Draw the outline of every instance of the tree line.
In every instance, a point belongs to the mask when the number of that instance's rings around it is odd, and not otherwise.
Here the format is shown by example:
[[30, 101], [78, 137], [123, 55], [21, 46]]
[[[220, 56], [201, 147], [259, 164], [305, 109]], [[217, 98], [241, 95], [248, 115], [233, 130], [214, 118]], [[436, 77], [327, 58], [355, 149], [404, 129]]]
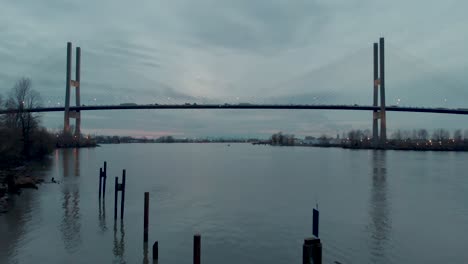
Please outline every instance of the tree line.
[[[440, 128], [433, 130], [431, 134], [427, 129], [401, 130], [396, 130], [390, 135], [389, 139], [399, 141], [399, 140], [416, 141], [425, 141], [429, 140], [438, 141], [445, 141], [450, 140], [459, 142], [464, 141], [468, 141], [468, 130], [464, 130], [458, 129], [452, 133], [446, 129]], [[372, 134], [369, 129], [361, 130], [352, 130], [342, 136], [350, 141], [363, 141], [372, 139]]]
[[295, 144], [294, 135], [288, 134], [284, 134], [281, 132], [279, 132], [272, 135], [269, 141], [270, 144], [273, 145], [291, 146]]
[[55, 146], [54, 136], [47, 131], [41, 124], [40, 114], [34, 113], [30, 113], [25, 110], [41, 106], [41, 98], [38, 92], [32, 89], [32, 84], [30, 79], [26, 78], [21, 78], [15, 84], [5, 97], [0, 94], [0, 108], [7, 109], [18, 109], [17, 112], [0, 115], [0, 167], [5, 167], [18, 165], [27, 160], [42, 158], [52, 152]]

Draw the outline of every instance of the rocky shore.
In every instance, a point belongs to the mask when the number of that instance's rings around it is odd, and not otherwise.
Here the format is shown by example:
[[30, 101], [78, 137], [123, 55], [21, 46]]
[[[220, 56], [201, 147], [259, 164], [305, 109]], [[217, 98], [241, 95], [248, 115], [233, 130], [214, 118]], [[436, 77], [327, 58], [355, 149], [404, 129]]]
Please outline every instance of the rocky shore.
[[0, 170], [0, 214], [5, 213], [10, 209], [9, 202], [11, 195], [18, 195], [21, 193], [21, 189], [38, 189], [38, 185], [44, 182], [44, 180], [37, 177], [28, 176], [32, 174], [25, 166], [21, 166], [13, 169]]

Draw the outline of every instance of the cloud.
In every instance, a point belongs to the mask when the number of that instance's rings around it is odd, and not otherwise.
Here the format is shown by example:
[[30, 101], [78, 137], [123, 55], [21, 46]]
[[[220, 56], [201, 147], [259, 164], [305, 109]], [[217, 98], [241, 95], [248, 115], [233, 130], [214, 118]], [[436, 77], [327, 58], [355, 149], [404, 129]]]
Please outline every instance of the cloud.
[[313, 0], [302, 0], [293, 2], [280, 0], [258, 1], [241, 0], [232, 2], [225, 2], [213, 0], [203, 0], [198, 2], [189, 1], [177, 2], [172, 8], [183, 24], [184, 32], [191, 35], [197, 44], [202, 47], [218, 47], [224, 49], [237, 49], [249, 52], [271, 53], [286, 48], [292, 48], [303, 45], [303, 33], [312, 34], [318, 32], [326, 21], [328, 13], [324, 11], [324, 6]]
[[[34, 88], [40, 92], [45, 102], [52, 104], [63, 103], [64, 95], [66, 41], [82, 48], [82, 104], [157, 103], [183, 103], [187, 102], [208, 103], [297, 103], [370, 104], [372, 97], [372, 43], [382, 36], [386, 36], [387, 52], [387, 103], [393, 105], [398, 97], [404, 104], [443, 107], [447, 99], [449, 106], [466, 107], [463, 99], [468, 95], [464, 69], [468, 68], [468, 59], [463, 57], [468, 34], [464, 29], [468, 19], [464, 11], [468, 6], [464, 1], [428, 1], [422, 3], [399, 0], [393, 1], [295, 0], [224, 1], [212, 0], [141, 1], [137, 4], [128, 1], [50, 0], [46, 3], [30, 0], [4, 1], [0, 10], [0, 62], [0, 92], [4, 95], [19, 77], [32, 77]], [[93, 113], [106, 119], [83, 119], [83, 127], [87, 129], [125, 129], [132, 127], [139, 131], [171, 131], [188, 135], [264, 135], [263, 131], [281, 130], [299, 134], [335, 133], [339, 130], [370, 127], [370, 112], [271, 112], [265, 111], [243, 112], [176, 111], [172, 112], [130, 111]], [[411, 124], [412, 115], [391, 115], [391, 129]], [[44, 114], [44, 123], [53, 128], [61, 126], [63, 115]], [[436, 120], [446, 123], [446, 116], [435, 115], [413, 123], [419, 126], [433, 126]], [[453, 120], [453, 127], [461, 122]]]

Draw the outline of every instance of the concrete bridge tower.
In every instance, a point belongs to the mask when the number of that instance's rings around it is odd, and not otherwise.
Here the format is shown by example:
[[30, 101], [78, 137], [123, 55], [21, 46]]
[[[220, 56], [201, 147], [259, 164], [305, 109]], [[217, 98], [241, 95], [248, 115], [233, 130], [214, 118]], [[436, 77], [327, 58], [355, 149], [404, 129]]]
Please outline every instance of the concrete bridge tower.
[[64, 118], [64, 132], [70, 132], [70, 118], [75, 118], [75, 128], [74, 135], [80, 138], [81, 114], [79, 111], [70, 111], [70, 101], [71, 87], [75, 87], [75, 92], [76, 106], [80, 106], [80, 75], [81, 55], [81, 51], [80, 47], [76, 47], [76, 55], [75, 80], [71, 80], [72, 62], [72, 43], [68, 41], [67, 46], [66, 85], [65, 103]]
[[[386, 116], [385, 93], [385, 67], [384, 38], [380, 38], [379, 43], [374, 43], [373, 48], [373, 62], [374, 81], [373, 106], [376, 107], [378, 106], [378, 99], [379, 85], [380, 87], [380, 110], [374, 110], [373, 115], [373, 144], [374, 148], [385, 145], [387, 140], [386, 131]], [[380, 134], [379, 136], [378, 119], [380, 119]], [[380, 56], [380, 70], [379, 67], [379, 54]], [[378, 77], [380, 72], [380, 78]]]

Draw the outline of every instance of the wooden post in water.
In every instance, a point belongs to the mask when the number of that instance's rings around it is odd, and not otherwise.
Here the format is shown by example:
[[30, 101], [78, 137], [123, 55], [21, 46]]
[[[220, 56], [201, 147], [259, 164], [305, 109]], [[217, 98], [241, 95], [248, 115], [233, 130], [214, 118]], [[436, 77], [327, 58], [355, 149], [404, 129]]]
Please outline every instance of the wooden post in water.
[[153, 255], [152, 259], [154, 260], [158, 260], [158, 241], [155, 241], [152, 248], [153, 254], [151, 255]]
[[116, 221], [117, 217], [117, 208], [118, 192], [118, 177], [115, 177], [115, 193], [114, 210], [114, 218]]
[[121, 219], [123, 219], [124, 211], [124, 203], [125, 197], [126, 179], [126, 171], [124, 168], [122, 176], [121, 193]]
[[144, 242], [148, 242], [148, 233], [149, 215], [149, 192], [145, 192], [144, 195]]
[[107, 171], [107, 163], [105, 160], [104, 164], [103, 177], [103, 199], [105, 199], [106, 187]]
[[148, 252], [148, 243], [144, 243], [143, 246], [144, 247], [143, 250], [143, 256], [144, 256], [143, 260], [143, 264], [149, 264], [150, 262], [149, 263]]
[[100, 168], [99, 173], [99, 200], [101, 199], [102, 183], [102, 178], [103, 172], [102, 168]]
[[118, 192], [121, 191], [121, 219], [123, 219], [124, 211], [125, 190], [126, 174], [126, 170], [123, 170], [122, 181], [122, 182], [120, 185], [118, 182], [118, 177], [115, 177], [115, 193], [114, 212], [114, 219], [117, 219], [117, 207], [118, 201], [117, 203], [118, 197]]
[[312, 232], [313, 236], [317, 237], [318, 239], [319, 235], [319, 212], [318, 210], [314, 208], [313, 211], [313, 230]]
[[314, 238], [307, 238], [304, 240], [303, 249], [303, 264], [322, 264], [322, 246], [319, 238], [312, 237]]
[[311, 262], [311, 258], [310, 254], [311, 250], [311, 246], [306, 244], [304, 241], [303, 248], [303, 259], [302, 263], [305, 264], [312, 264]]
[[103, 168], [100, 168], [99, 173], [99, 200], [101, 199], [101, 195], [103, 199], [105, 199], [106, 183], [107, 173], [106, 175], [107, 169], [107, 164], [108, 163], [104, 162], [104, 171]]
[[201, 235], [199, 234], [195, 234], [194, 237], [193, 254], [193, 264], [200, 264], [201, 262]]
[[103, 174], [103, 185], [102, 183], [103, 188], [102, 193], [103, 191], [103, 199], [105, 199], [106, 189], [106, 181], [107, 177], [104, 171]]

